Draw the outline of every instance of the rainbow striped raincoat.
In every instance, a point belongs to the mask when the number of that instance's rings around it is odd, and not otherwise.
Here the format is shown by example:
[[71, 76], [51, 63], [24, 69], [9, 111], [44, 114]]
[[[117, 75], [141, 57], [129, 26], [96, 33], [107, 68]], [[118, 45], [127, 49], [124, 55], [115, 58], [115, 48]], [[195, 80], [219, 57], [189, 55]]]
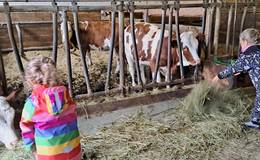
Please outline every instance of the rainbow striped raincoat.
[[36, 150], [36, 160], [81, 160], [81, 151], [79, 131], [77, 125], [76, 105], [75, 104], [70, 97], [66, 88], [67, 87], [61, 86], [49, 87], [42, 85], [38, 85], [33, 88], [31, 96], [27, 99], [23, 109], [22, 115], [20, 123], [20, 127], [22, 132], [22, 137], [26, 150], [32, 151]]

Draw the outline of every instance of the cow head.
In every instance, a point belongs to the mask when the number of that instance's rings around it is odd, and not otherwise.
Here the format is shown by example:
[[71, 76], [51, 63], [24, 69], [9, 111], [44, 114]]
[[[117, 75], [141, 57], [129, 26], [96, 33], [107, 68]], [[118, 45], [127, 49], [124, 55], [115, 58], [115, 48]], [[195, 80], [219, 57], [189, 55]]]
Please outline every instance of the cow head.
[[[200, 59], [198, 55], [198, 45], [199, 43], [195, 36], [193, 32], [189, 31], [190, 32], [183, 32], [180, 36], [182, 44], [183, 50], [183, 56], [184, 66], [189, 65], [195, 65], [200, 64]], [[186, 63], [188, 64], [185, 64]]]
[[11, 101], [15, 95], [15, 92], [13, 92], [6, 98], [1, 96], [0, 99], [0, 137], [0, 142], [4, 143], [6, 147], [6, 148], [10, 149], [14, 148], [14, 147], [18, 140], [14, 127], [14, 123], [13, 125], [14, 120], [15, 112], [8, 102], [9, 101]]
[[13, 149], [17, 143], [18, 141], [18, 139], [15, 132], [14, 128], [10, 126], [2, 119], [0, 119], [0, 131], [1, 129], [0, 136], [0, 142], [4, 143], [7, 149]]

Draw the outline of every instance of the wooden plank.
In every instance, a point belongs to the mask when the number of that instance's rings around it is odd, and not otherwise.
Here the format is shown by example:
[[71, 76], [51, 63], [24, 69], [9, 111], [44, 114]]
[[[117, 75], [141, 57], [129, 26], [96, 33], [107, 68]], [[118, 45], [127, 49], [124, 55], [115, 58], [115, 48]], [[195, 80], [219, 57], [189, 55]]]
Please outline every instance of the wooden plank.
[[[13, 12], [12, 14], [11, 12], [11, 17], [13, 22], [22, 21], [50, 21], [52, 17], [51, 18], [51, 13], [49, 12]], [[5, 18], [4, 13], [0, 13], [0, 21], [1, 23], [5, 22]]]
[[[228, 15], [227, 10], [226, 8], [222, 8], [223, 14], [221, 11], [221, 19], [220, 30], [219, 43], [225, 43], [226, 39], [226, 33], [227, 27]], [[235, 40], [235, 45], [238, 45], [238, 41], [240, 28], [242, 15], [242, 10], [238, 10], [237, 15], [236, 29]], [[254, 25], [253, 17], [253, 13], [252, 12], [248, 12], [246, 16], [244, 25], [244, 29], [253, 27]], [[257, 13], [257, 22], [258, 24], [256, 28], [259, 29], [260, 29], [260, 24], [258, 23], [260, 20], [260, 13]], [[231, 26], [233, 26], [233, 20], [231, 23]]]
[[[185, 17], [181, 16], [180, 18], [179, 16], [179, 23], [184, 25], [188, 25], [201, 26], [202, 21], [202, 17]], [[150, 23], [161, 23], [161, 15], [150, 15], [149, 18], [148, 17]], [[165, 23], [168, 23], [168, 19], [169, 19], [167, 15], [166, 18]], [[173, 16], [173, 25], [175, 22], [175, 20]]]
[[[99, 12], [93, 11], [95, 12], [78, 12], [79, 21], [83, 21], [90, 20], [94, 21], [101, 20], [101, 13]], [[69, 21], [73, 21], [73, 19], [72, 12], [67, 12], [68, 18]]]
[[[24, 47], [33, 47], [46, 46], [50, 46], [52, 41], [52, 24], [44, 24], [38, 25], [32, 24], [28, 24], [26, 25], [22, 25], [21, 29], [23, 33]], [[11, 14], [13, 22], [23, 22], [28, 21], [26, 22], [45, 21], [51, 21], [52, 16], [50, 12], [17, 12]], [[5, 25], [1, 26], [0, 27], [0, 42], [1, 40], [0, 47], [3, 49], [11, 48], [10, 42], [8, 37], [7, 30]], [[100, 20], [101, 15], [100, 12], [79, 12], [79, 20], [83, 21], [88, 20]], [[4, 13], [0, 13], [0, 23], [5, 23], [5, 17]], [[68, 11], [68, 16], [70, 21], [72, 21], [72, 13]], [[61, 42], [61, 38], [59, 30], [58, 32], [58, 38], [59, 43]], [[17, 34], [15, 28], [14, 29], [15, 39], [17, 39]]]

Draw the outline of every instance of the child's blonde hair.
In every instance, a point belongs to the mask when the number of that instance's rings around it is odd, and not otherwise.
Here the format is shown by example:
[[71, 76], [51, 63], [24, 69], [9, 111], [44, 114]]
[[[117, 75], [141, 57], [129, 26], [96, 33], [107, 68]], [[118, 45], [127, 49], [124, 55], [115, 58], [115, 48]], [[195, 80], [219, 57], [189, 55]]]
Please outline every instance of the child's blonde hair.
[[240, 35], [240, 40], [246, 40], [248, 43], [253, 45], [258, 44], [260, 43], [260, 34], [259, 30], [258, 30], [254, 28], [247, 28], [249, 29], [245, 29]]
[[[57, 76], [57, 72], [54, 61], [51, 58], [42, 56], [36, 56], [29, 61], [26, 67], [25, 74], [25, 78], [27, 82], [31, 82], [37, 84], [52, 86], [56, 85], [58, 83]], [[31, 85], [30, 87], [32, 87]]]

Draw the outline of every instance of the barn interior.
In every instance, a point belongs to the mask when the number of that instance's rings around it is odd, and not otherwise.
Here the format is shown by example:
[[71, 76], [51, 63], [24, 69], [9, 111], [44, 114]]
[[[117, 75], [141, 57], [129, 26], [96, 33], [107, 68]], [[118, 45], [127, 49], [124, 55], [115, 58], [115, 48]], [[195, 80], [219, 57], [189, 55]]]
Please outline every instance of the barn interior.
[[[85, 153], [84, 159], [221, 159], [260, 159], [259, 139], [259, 131], [245, 129], [242, 124], [248, 119], [255, 94], [254, 90], [248, 76], [244, 74], [229, 80], [222, 90], [213, 89], [204, 79], [209, 80], [221, 70], [235, 61], [239, 53], [239, 35], [243, 29], [252, 27], [260, 29], [259, 3], [255, 0], [188, 0], [158, 1], [148, 0], [142, 1], [130, 0], [126, 1], [114, 0], [80, 0], [76, 1], [50, 0], [43, 1], [23, 0], [16, 1], [10, 0], [0, 3], [0, 76], [1, 84], [0, 91], [2, 96], [7, 96], [12, 90], [19, 90], [17, 97], [11, 104], [16, 113], [15, 127], [19, 136], [19, 122], [24, 103], [30, 92], [26, 87], [23, 76], [24, 68], [30, 59], [37, 55], [51, 56], [56, 62], [59, 76], [63, 83], [67, 85], [73, 98], [77, 102], [78, 121], [82, 139], [81, 143]], [[127, 69], [127, 64], [124, 60], [124, 52], [122, 36], [125, 27], [132, 23], [147, 22], [169, 31], [180, 33], [191, 30], [196, 36], [200, 33], [205, 34], [204, 45], [199, 47], [200, 56], [203, 66], [199, 65], [199, 72], [194, 76], [195, 68], [179, 66], [176, 75], [169, 79], [163, 78], [164, 82], [158, 83], [151, 76], [150, 68], [146, 67], [146, 75], [151, 78], [146, 85], [139, 81], [137, 86], [132, 86], [131, 79]], [[91, 53], [93, 64], [89, 66], [85, 64], [82, 58], [80, 49], [72, 50], [68, 49], [68, 39], [64, 43], [62, 39], [61, 22], [65, 20], [73, 22], [78, 21], [100, 21], [115, 22], [119, 28], [119, 44], [120, 72], [116, 74], [115, 72], [117, 58], [110, 49], [105, 50], [100, 47], [92, 46]], [[15, 150], [8, 150], [0, 144], [0, 155], [3, 160], [14, 159], [33, 159], [32, 155], [23, 151], [21, 140]], [[175, 40], [180, 41], [177, 35]], [[136, 73], [137, 78], [141, 76]], [[176, 46], [181, 50], [181, 46]]]

